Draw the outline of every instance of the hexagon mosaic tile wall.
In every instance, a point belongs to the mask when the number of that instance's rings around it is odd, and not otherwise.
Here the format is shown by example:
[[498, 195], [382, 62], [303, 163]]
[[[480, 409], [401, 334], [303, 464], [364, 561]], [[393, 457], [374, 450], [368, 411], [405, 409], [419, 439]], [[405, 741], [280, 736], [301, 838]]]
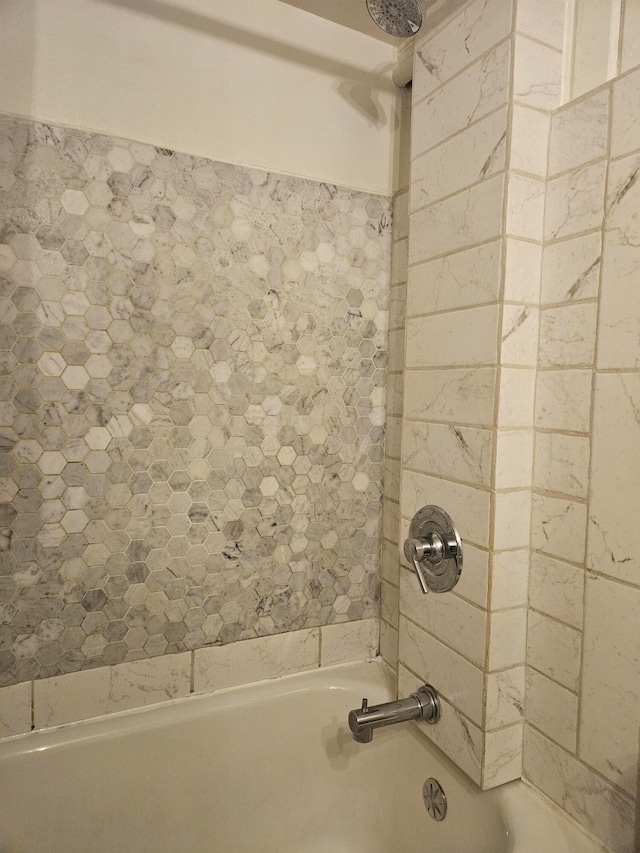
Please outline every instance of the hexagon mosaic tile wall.
[[390, 200], [342, 188], [225, 164], [109, 137], [0, 116], [0, 529], [0, 685], [283, 631], [366, 617], [377, 614], [390, 246]]

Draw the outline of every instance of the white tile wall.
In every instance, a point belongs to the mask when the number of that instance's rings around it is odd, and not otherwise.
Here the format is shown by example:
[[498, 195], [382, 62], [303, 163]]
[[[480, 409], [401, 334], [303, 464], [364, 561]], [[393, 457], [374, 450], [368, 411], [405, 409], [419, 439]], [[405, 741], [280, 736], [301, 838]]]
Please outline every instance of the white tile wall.
[[[421, 101], [415, 96], [412, 118], [412, 160], [504, 105], [507, 100], [511, 50], [509, 42], [505, 41], [486, 54], [482, 58]], [[413, 92], [419, 92], [417, 80]], [[418, 46], [417, 55], [421, 52]]]
[[[495, 45], [510, 34], [512, 5], [508, 0], [474, 0], [432, 37], [427, 34], [417, 47], [414, 74], [414, 86], [417, 93], [416, 100], [420, 100], [464, 68], [479, 58]], [[461, 44], [464, 44], [464, 52], [459, 49]]]
[[498, 298], [500, 286], [501, 243], [495, 241], [480, 246], [462, 250], [435, 260], [412, 266], [409, 271], [409, 283], [407, 295], [407, 315], [414, 316], [495, 302]]
[[635, 845], [634, 839], [635, 807], [633, 800], [583, 763], [530, 727], [525, 726], [524, 771], [527, 778], [583, 825], [587, 830], [592, 832], [616, 853], [634, 853]]
[[191, 678], [191, 652], [168, 655], [63, 675], [34, 682], [34, 722], [36, 728], [53, 726], [182, 697], [189, 695]]
[[31, 730], [32, 716], [31, 712], [32, 698], [31, 694], [32, 686], [30, 682], [23, 682], [18, 684], [5, 687], [0, 690], [0, 739], [19, 734], [25, 733]]
[[[637, 793], [638, 761], [638, 733], [640, 729], [640, 632], [638, 628], [638, 614], [640, 610], [640, 589], [624, 585], [598, 576], [587, 576], [585, 597], [584, 654], [581, 691], [580, 737], [578, 754], [581, 759], [619, 787], [635, 797]], [[594, 707], [602, 695], [607, 695], [608, 712], [606, 726]]]

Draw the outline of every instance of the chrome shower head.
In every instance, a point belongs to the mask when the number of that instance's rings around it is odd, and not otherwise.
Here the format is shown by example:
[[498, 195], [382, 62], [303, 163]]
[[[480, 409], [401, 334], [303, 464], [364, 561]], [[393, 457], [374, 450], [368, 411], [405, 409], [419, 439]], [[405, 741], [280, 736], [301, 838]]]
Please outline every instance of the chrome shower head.
[[385, 32], [389, 35], [401, 38], [407, 38], [416, 34], [422, 25], [422, 12], [418, 0], [366, 0], [367, 9], [374, 22]]

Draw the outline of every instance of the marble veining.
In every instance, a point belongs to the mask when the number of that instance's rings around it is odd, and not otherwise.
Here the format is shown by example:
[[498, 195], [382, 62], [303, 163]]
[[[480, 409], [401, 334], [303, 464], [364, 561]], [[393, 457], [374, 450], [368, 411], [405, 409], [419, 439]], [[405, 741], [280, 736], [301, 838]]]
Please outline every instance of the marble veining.
[[511, 4], [505, 0], [476, 0], [464, 8], [456, 18], [432, 38], [427, 37], [424, 41], [418, 44], [416, 51], [416, 87], [421, 94], [426, 93], [440, 85], [509, 35], [511, 22]]

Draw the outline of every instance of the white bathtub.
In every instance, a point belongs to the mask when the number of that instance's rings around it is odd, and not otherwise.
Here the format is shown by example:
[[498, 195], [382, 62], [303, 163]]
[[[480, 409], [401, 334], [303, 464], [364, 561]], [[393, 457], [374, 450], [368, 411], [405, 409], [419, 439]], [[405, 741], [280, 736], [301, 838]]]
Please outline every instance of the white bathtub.
[[[382, 665], [375, 662], [328, 668], [264, 683], [186, 699], [14, 738], [0, 745], [0, 853], [313, 853], [590, 853], [603, 850], [531, 789], [519, 781], [487, 793], [482, 793], [410, 724], [377, 731], [371, 744], [355, 744], [346, 724], [347, 714], [365, 695], [375, 702], [391, 699], [391, 684]], [[429, 817], [422, 802], [422, 784], [429, 777], [436, 777], [444, 787], [449, 807], [447, 818], [438, 824]]]

